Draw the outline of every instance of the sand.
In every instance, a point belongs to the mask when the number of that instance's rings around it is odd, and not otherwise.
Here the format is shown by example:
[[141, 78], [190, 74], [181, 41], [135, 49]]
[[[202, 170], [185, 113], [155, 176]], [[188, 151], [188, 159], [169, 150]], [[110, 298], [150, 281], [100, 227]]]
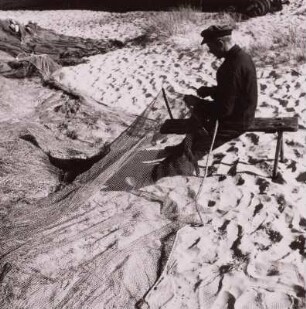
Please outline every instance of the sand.
[[[284, 134], [285, 150], [285, 162], [279, 164], [280, 177], [276, 183], [271, 180], [276, 138], [273, 134], [247, 133], [215, 150], [210, 160], [211, 172], [206, 179], [197, 204], [204, 219], [204, 225], [200, 226], [194, 198], [199, 190], [201, 178], [180, 176], [165, 178], [134, 191], [133, 177], [125, 178], [125, 189], [110, 190], [99, 184], [99, 177], [71, 188], [69, 207], [63, 210], [57, 205], [54, 211], [54, 220], [47, 229], [33, 228], [26, 241], [22, 241], [22, 220], [13, 228], [13, 224], [7, 221], [4, 227], [13, 229], [8, 238], [1, 261], [2, 273], [0, 296], [4, 308], [134, 308], [137, 303], [140, 308], [305, 308], [305, 230], [306, 226], [305, 197], [306, 166], [305, 161], [305, 128], [306, 64], [292, 61], [280, 64], [278, 50], [266, 57], [273, 59], [270, 64], [257, 57], [259, 88], [259, 101], [256, 117], [283, 117], [297, 115], [299, 122], [299, 132]], [[83, 116], [68, 123], [76, 131], [79, 143], [89, 140], [92, 145], [98, 140], [113, 141], [130, 121], [131, 115], [139, 115], [160, 92], [161, 87], [165, 87], [172, 103], [177, 104], [173, 111], [176, 117], [186, 115], [186, 108], [178, 103], [184, 94], [195, 94], [194, 87], [215, 84], [215, 70], [221, 64], [199, 46], [199, 33], [206, 21], [190, 29], [190, 33], [180, 33], [164, 40], [154, 40], [142, 46], [128, 46], [102, 55], [90, 56], [86, 64], [63, 68], [53, 74], [53, 78], [66, 89], [83, 94], [92, 104], [81, 105]], [[21, 22], [34, 21], [59, 33], [98, 39], [102, 37], [126, 41], [143, 33], [146, 21], [156, 12], [113, 13], [82, 11], [0, 12], [0, 18], [13, 18]], [[26, 97], [34, 100], [16, 103], [12, 80], [2, 82], [1, 125], [31, 121], [47, 107], [43, 120], [55, 124], [59, 116], [53, 112], [54, 102], [48, 107], [40, 105], [39, 97], [50, 95], [49, 90], [42, 88], [35, 92], [38, 81], [18, 81], [18, 89], [32, 88]], [[252, 44], [252, 34], [255, 28], [262, 41], [268, 40], [272, 29], [278, 27], [305, 26], [305, 6], [301, 0], [284, 7], [284, 11], [240, 23], [234, 34], [235, 39], [248, 50]], [[48, 207], [37, 193], [38, 201], [27, 206], [11, 203], [1, 209], [2, 219], [12, 219], [39, 206], [41, 213]], [[161, 149], [180, 140], [182, 136], [171, 136], [154, 144], [144, 144], [142, 151]], [[99, 110], [102, 121], [94, 128], [83, 125], [87, 115]], [[103, 111], [97, 102], [103, 103], [118, 116], [103, 119]], [[45, 175], [54, 188], [57, 184], [53, 171]], [[65, 138], [53, 128], [61, 142], [65, 142]], [[6, 273], [4, 269], [8, 262], [12, 269]], [[207, 158], [203, 158], [199, 165], [205, 167]], [[121, 114], [124, 119], [117, 127]], [[44, 192], [43, 196], [50, 194], [51, 189]], [[107, 122], [112, 129], [107, 131]]]

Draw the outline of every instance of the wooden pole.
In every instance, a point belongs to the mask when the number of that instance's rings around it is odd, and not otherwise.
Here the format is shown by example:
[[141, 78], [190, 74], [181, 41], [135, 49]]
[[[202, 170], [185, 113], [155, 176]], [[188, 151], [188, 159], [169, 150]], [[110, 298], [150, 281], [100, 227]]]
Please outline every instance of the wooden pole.
[[169, 104], [164, 88], [162, 88], [162, 91], [163, 95], [166, 105], [170, 118], [173, 119], [173, 117]]
[[284, 155], [284, 139], [282, 134], [280, 149], [280, 162], [284, 163], [285, 162]]
[[272, 179], [272, 180], [276, 179], [277, 173], [278, 163], [280, 155], [280, 153], [282, 145], [282, 139], [283, 133], [282, 131], [278, 131], [277, 142], [275, 155], [274, 164]]

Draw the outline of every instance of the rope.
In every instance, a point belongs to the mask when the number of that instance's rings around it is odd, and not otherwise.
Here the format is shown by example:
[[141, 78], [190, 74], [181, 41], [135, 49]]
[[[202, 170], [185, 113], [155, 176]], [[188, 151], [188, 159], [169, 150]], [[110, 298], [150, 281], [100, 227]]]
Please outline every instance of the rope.
[[204, 222], [201, 214], [200, 211], [198, 203], [198, 199], [203, 187], [204, 182], [206, 178], [208, 170], [208, 165], [210, 156], [213, 149], [214, 144], [218, 129], [219, 124], [218, 120], [216, 120], [214, 130], [212, 141], [207, 157], [205, 170], [204, 173], [200, 186], [195, 198], [195, 202], [196, 210], [200, 218], [202, 224], [203, 226]]

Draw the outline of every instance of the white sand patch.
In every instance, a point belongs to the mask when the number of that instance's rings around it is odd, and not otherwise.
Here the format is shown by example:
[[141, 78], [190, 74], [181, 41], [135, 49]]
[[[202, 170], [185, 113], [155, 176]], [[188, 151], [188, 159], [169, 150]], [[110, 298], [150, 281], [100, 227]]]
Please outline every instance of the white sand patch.
[[205, 223], [205, 227], [186, 227], [179, 231], [170, 257], [163, 273], [156, 285], [152, 288], [145, 299], [148, 306], [142, 308], [198, 308], [225, 308], [231, 302], [235, 302], [235, 307], [244, 309], [248, 298], [248, 306], [255, 307], [265, 305], [290, 307], [297, 292], [295, 288], [304, 286], [303, 272], [304, 266], [299, 253], [291, 250], [292, 243], [295, 239], [288, 224], [296, 224], [297, 229], [301, 231], [297, 224], [302, 216], [301, 209], [295, 209], [295, 197], [286, 193], [286, 200], [280, 204], [281, 192], [283, 186], [275, 184], [270, 184], [270, 190], [273, 194], [258, 195], [252, 176], [242, 175], [246, 182], [239, 191], [233, 179], [229, 178], [219, 183], [217, 178], [211, 178], [204, 188], [201, 202]]
[[194, 87], [198, 87], [202, 84], [214, 84], [213, 72], [209, 61], [205, 64], [198, 62], [201, 58], [201, 52], [194, 60], [194, 55], [186, 50], [178, 51], [170, 47], [169, 48], [162, 46], [154, 45], [144, 49], [130, 49], [126, 48], [102, 55], [94, 56], [89, 58], [89, 63], [62, 69], [58, 76], [58, 82], [72, 89], [76, 89], [85, 94], [110, 106], [119, 107], [131, 113], [139, 114], [152, 100], [158, 93], [162, 86], [169, 87], [173, 90], [179, 93], [194, 93]]

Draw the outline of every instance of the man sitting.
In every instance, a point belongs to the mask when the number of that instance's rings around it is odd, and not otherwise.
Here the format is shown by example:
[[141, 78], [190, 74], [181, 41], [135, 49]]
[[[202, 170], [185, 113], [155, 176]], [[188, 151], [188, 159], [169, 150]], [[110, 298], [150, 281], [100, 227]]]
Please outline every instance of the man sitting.
[[[199, 97], [190, 95], [185, 96], [185, 102], [192, 110], [191, 118], [193, 123], [197, 123], [197, 128], [191, 135], [187, 135], [182, 143], [176, 146], [168, 148], [168, 157], [157, 166], [153, 172], [154, 181], [164, 176], [185, 175], [193, 175], [195, 168], [197, 172], [197, 161], [201, 159], [208, 151], [212, 140], [212, 136], [215, 122], [219, 120], [219, 128], [214, 147], [218, 147], [243, 133], [251, 124], [254, 119], [258, 96], [257, 89], [257, 79], [255, 66], [250, 56], [234, 43], [231, 35], [232, 29], [226, 26], [211, 26], [200, 33], [203, 39], [201, 44], [207, 44], [210, 53], [219, 58], [224, 58], [225, 60], [217, 71], [217, 86], [211, 87], [202, 86], [196, 91]], [[203, 98], [210, 96], [214, 101], [203, 100]]]

